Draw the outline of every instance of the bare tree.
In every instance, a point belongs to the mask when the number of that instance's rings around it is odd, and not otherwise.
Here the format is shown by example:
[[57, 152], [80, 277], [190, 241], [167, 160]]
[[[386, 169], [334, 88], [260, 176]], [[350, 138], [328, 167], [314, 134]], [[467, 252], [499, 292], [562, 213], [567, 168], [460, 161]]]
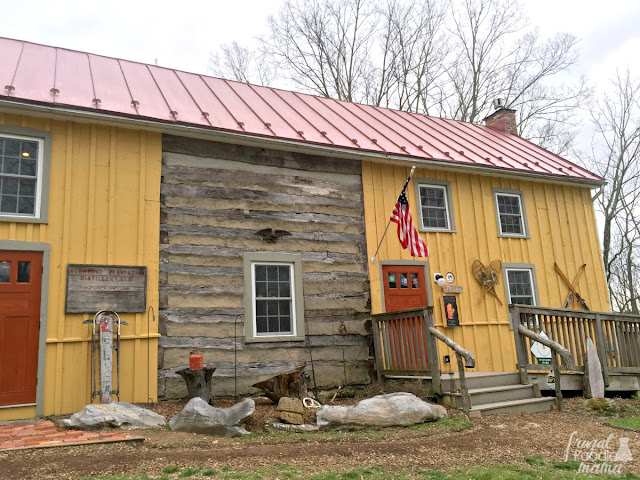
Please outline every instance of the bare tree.
[[636, 280], [640, 262], [640, 79], [632, 77], [629, 70], [622, 74], [618, 71], [608, 93], [604, 94], [593, 113], [593, 119], [596, 129], [591, 161], [595, 170], [607, 180], [607, 184], [602, 188], [596, 199], [596, 205], [603, 217], [603, 260], [612, 303], [618, 309], [638, 313], [639, 299], [638, 285]]
[[273, 83], [276, 77], [276, 71], [271, 61], [260, 51], [254, 51], [241, 45], [235, 41], [229, 44], [222, 44], [217, 52], [211, 54], [210, 60], [209, 64], [213, 74], [219, 77], [246, 83], [250, 83], [269, 86]]
[[266, 77], [252, 71], [257, 63], [270, 66], [270, 71], [279, 73], [275, 83], [317, 95], [428, 114], [477, 123], [490, 113], [493, 99], [504, 98], [508, 107], [518, 110], [519, 134], [559, 153], [566, 152], [574, 136], [576, 111], [590, 93], [583, 80], [569, 86], [557, 80], [558, 75], [569, 70], [578, 60], [577, 39], [569, 34], [558, 34], [549, 39], [541, 38], [538, 31], [530, 28], [518, 0], [385, 0], [384, 4], [372, 0], [287, 0], [277, 15], [269, 18], [267, 34], [260, 39], [260, 62], [255, 61], [255, 54], [235, 44], [223, 46], [211, 60], [216, 74], [244, 81]]

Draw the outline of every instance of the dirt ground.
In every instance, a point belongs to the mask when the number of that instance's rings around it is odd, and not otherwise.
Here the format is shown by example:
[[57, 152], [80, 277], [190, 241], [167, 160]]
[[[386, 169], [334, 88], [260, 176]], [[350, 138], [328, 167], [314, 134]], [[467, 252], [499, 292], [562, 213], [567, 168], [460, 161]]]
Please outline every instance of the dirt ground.
[[[585, 407], [583, 398], [565, 399], [565, 411], [533, 414], [503, 414], [474, 419], [472, 427], [458, 432], [440, 428], [401, 428], [313, 437], [308, 434], [299, 439], [293, 434], [265, 434], [263, 428], [265, 419], [274, 416], [275, 408], [267, 399], [257, 401], [255, 414], [246, 422], [246, 428], [255, 433], [248, 438], [229, 439], [161, 430], [138, 430], [134, 432], [147, 438], [142, 444], [125, 443], [39, 449], [0, 453], [0, 479], [76, 479], [91, 475], [133, 474], [144, 472], [159, 476], [165, 466], [221, 468], [227, 466], [237, 471], [279, 463], [319, 472], [329, 469], [338, 471], [360, 467], [378, 466], [405, 471], [417, 468], [443, 470], [464, 466], [523, 463], [526, 456], [536, 454], [548, 461], [562, 461], [571, 435], [582, 440], [605, 440], [613, 433], [613, 444], [617, 447], [619, 438], [628, 437], [633, 460], [624, 464], [623, 471], [640, 473], [640, 433], [610, 427], [602, 413], [595, 413]], [[616, 399], [616, 417], [640, 416], [640, 401], [632, 399]], [[169, 418], [180, 410], [186, 402], [174, 401], [148, 406]], [[229, 406], [232, 402], [219, 400], [214, 406]], [[459, 411], [449, 410], [450, 417]], [[307, 422], [314, 421], [312, 414]]]

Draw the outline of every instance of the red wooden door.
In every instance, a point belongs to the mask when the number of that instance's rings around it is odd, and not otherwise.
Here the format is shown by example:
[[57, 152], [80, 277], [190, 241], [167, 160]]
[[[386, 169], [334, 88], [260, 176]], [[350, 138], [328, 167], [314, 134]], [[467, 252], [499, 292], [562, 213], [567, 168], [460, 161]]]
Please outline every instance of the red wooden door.
[[15, 405], [35, 403], [37, 374], [42, 268], [42, 253], [34, 252], [0, 251], [0, 405]]
[[424, 267], [420, 266], [392, 265], [386, 265], [382, 267], [385, 304], [385, 311], [388, 312], [411, 309], [427, 306], [427, 293], [424, 275]]

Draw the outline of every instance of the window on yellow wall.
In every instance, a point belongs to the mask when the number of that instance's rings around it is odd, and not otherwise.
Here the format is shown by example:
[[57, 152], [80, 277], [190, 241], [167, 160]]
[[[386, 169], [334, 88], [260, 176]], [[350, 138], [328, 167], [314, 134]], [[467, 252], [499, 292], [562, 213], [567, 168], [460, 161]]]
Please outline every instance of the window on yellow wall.
[[7, 126], [0, 126], [0, 221], [25, 222], [35, 222], [46, 223], [47, 219], [50, 134], [29, 129]]
[[504, 237], [529, 237], [528, 227], [522, 192], [513, 190], [494, 189], [494, 197], [499, 236]]
[[416, 192], [418, 200], [418, 206], [420, 221], [420, 229], [423, 231], [434, 231], [451, 232], [455, 231], [455, 226], [453, 217], [450, 182], [446, 181], [431, 179], [416, 179]]

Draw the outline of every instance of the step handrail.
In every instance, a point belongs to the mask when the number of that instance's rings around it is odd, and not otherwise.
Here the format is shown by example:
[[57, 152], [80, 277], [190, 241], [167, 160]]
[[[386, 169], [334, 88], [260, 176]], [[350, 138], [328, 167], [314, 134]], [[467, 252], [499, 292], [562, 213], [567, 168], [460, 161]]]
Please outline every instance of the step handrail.
[[[563, 399], [561, 389], [561, 379], [559, 363], [557, 356], [559, 355], [563, 361], [563, 366], [570, 370], [575, 369], [575, 362], [571, 353], [567, 349], [557, 342], [534, 332], [521, 324], [517, 324], [517, 330], [518, 334], [525, 336], [546, 346], [552, 350], [552, 354], [551, 358], [554, 375], [554, 380], [557, 406], [559, 411], [562, 411], [562, 403]], [[520, 371], [526, 372], [526, 365], [520, 367], [525, 369]]]
[[[450, 338], [437, 330], [434, 326], [430, 326], [428, 329], [431, 335], [444, 343], [453, 350], [456, 356], [458, 366], [460, 386], [463, 403], [463, 411], [468, 417], [471, 407], [471, 398], [468, 392], [464, 368], [475, 368], [475, 359], [471, 353], [463, 348]], [[462, 361], [463, 357], [465, 360], [465, 365]]]

